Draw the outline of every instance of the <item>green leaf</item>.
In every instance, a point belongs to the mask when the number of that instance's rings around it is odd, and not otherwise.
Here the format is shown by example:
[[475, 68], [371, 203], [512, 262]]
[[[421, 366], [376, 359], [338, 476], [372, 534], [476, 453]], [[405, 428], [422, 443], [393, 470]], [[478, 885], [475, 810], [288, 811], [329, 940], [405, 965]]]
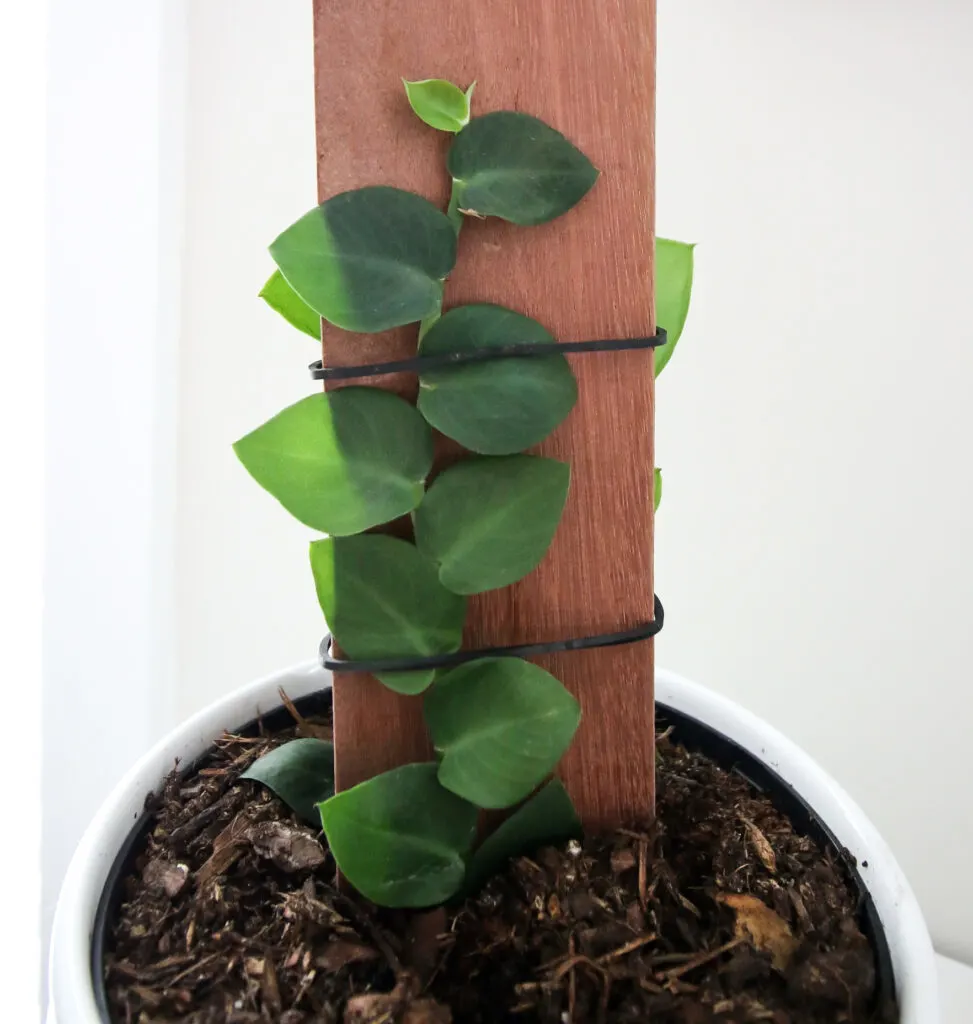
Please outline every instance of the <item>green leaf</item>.
[[255, 780], [267, 786], [303, 819], [314, 825], [320, 820], [316, 805], [334, 795], [334, 748], [331, 742], [314, 738], [298, 738], [283, 744], [256, 760], [239, 778]]
[[660, 469], [656, 468], [654, 471], [654, 509], [657, 510], [662, 500], [663, 486], [662, 473]]
[[517, 658], [485, 658], [463, 665], [439, 677], [424, 701], [424, 713], [436, 750], [441, 756], [438, 778], [444, 787], [482, 808], [510, 807], [526, 797], [552, 771], [570, 743], [581, 717], [579, 704], [557, 679], [537, 666]]
[[[390, 536], [363, 535], [311, 542], [310, 551], [311, 564], [319, 601], [326, 620], [341, 649], [351, 658], [364, 659], [416, 655], [426, 656], [456, 651], [460, 648], [467, 601], [446, 589], [439, 579], [436, 566], [410, 543]], [[409, 694], [421, 693], [433, 681], [434, 669], [421, 671], [382, 673], [377, 677], [394, 691]]]
[[414, 516], [416, 539], [420, 551], [439, 563], [440, 578], [446, 587], [458, 594], [471, 594], [507, 586], [533, 570], [542, 559], [552, 541], [566, 501], [570, 478], [570, 466], [556, 460], [525, 455], [468, 458], [448, 469], [435, 479]]
[[570, 798], [559, 780], [554, 778], [508, 817], [475, 851], [468, 864], [465, 889], [472, 894], [514, 857], [530, 855], [543, 846], [556, 845], [582, 835], [582, 827]]
[[[519, 452], [540, 442], [569, 414], [577, 399], [577, 382], [563, 354], [539, 357], [505, 358], [490, 362], [427, 371], [421, 376], [418, 409], [431, 425], [472, 451], [493, 456]], [[539, 322], [497, 305], [476, 304], [457, 307], [444, 314], [424, 336], [420, 348], [422, 355], [496, 347], [518, 342], [551, 343], [554, 339]]]
[[458, 134], [448, 154], [447, 167], [460, 194], [459, 205], [462, 210], [482, 217], [495, 216], [520, 225], [536, 225], [555, 219], [578, 203], [594, 184], [598, 173], [586, 156], [557, 131], [530, 115], [500, 110], [475, 118]]
[[694, 245], [657, 237], [656, 244], [655, 278], [656, 298], [656, 320], [667, 332], [667, 344], [654, 350], [654, 363], [656, 377], [660, 374], [670, 359], [683, 330], [689, 307], [693, 276], [693, 255]]
[[461, 130], [470, 120], [470, 101], [473, 89], [473, 84], [465, 93], [449, 81], [438, 79], [430, 79], [412, 82], [402, 79], [409, 102], [417, 116], [426, 124], [441, 131], [455, 133]]
[[297, 519], [311, 527], [333, 535], [355, 534], [403, 515], [415, 508], [423, 496], [423, 482], [431, 469], [433, 453], [431, 430], [413, 406], [397, 396], [372, 387], [350, 387], [310, 396], [287, 408], [234, 445], [234, 450], [249, 473]]
[[270, 246], [271, 255], [295, 292], [324, 319], [349, 331], [372, 333], [420, 320], [437, 312], [442, 302], [443, 280], [453, 268], [456, 255], [456, 234], [446, 215], [425, 199], [412, 193], [384, 186], [372, 186], [337, 195], [315, 208], [282, 233]]
[[287, 282], [279, 270], [275, 270], [262, 289], [259, 294], [269, 306], [281, 315], [292, 325], [317, 340], [321, 337], [321, 318], [293, 289]]
[[332, 853], [344, 877], [365, 897], [384, 907], [426, 907], [440, 904], [455, 894], [463, 884], [466, 860], [476, 836], [477, 808], [444, 789], [437, 780], [437, 766], [431, 763], [406, 765], [341, 792], [319, 806], [322, 824]]

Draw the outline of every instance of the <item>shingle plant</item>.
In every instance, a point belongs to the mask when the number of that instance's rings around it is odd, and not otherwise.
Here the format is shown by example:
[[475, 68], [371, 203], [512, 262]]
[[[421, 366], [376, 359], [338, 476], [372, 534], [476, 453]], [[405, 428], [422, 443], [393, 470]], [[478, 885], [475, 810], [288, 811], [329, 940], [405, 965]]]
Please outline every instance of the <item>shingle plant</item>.
[[[577, 399], [577, 383], [566, 357], [558, 353], [424, 369], [416, 405], [381, 389], [353, 385], [303, 398], [236, 443], [235, 451], [249, 473], [299, 521], [328, 536], [310, 543], [310, 562], [318, 598], [331, 633], [346, 656], [357, 659], [442, 655], [460, 650], [468, 595], [510, 585], [535, 569], [551, 544], [569, 492], [570, 466], [554, 459], [527, 454], [568, 416]], [[424, 696], [424, 716], [437, 754], [434, 762], [405, 765], [335, 794], [331, 744], [313, 738], [290, 741], [257, 761], [246, 774], [271, 788], [299, 814], [322, 826], [340, 871], [357, 890], [378, 904], [397, 907], [436, 906], [476, 886], [513, 854], [577, 834], [580, 826], [570, 800], [552, 773], [580, 724], [580, 705], [558, 680], [536, 665], [517, 657], [485, 657], [449, 669], [382, 672], [379, 681], [399, 693]], [[555, 129], [524, 113], [499, 111], [471, 118], [471, 94], [444, 80], [405, 82], [408, 102], [426, 125], [455, 135], [446, 160], [452, 191], [445, 213], [421, 196], [387, 186], [363, 187], [331, 197], [286, 229], [269, 247], [277, 268], [260, 295], [290, 322], [317, 340], [321, 319], [349, 331], [367, 334], [417, 322], [419, 355], [554, 340], [542, 323], [501, 305], [473, 304], [443, 310], [444, 284], [456, 261], [458, 237], [467, 218], [498, 217], [515, 225], [539, 225], [568, 212], [595, 184], [598, 173], [587, 157]], [[665, 366], [683, 328], [692, 280], [692, 246], [660, 239], [657, 243], [657, 308], [669, 341], [654, 353], [657, 373]], [[471, 454], [427, 482], [433, 467], [433, 429], [458, 442]], [[477, 847], [478, 815], [480, 809], [516, 809]], [[412, 516], [415, 543], [368, 530], [406, 515]]]

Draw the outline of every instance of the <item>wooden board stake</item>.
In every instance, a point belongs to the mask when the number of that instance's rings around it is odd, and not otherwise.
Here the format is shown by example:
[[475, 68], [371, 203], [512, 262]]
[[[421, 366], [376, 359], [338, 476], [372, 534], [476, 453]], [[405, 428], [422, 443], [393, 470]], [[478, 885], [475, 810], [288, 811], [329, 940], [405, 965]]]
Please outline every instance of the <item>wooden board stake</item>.
[[[314, 0], [319, 198], [373, 183], [415, 190], [444, 207], [448, 184], [442, 160], [450, 139], [421, 124], [408, 107], [399, 79], [447, 78], [466, 88], [475, 78], [474, 112], [515, 109], [541, 117], [585, 151], [602, 173], [589, 197], [563, 217], [543, 227], [519, 228], [492, 221], [464, 226], [456, 269], [447, 286], [447, 306], [470, 301], [493, 301], [535, 317], [563, 341], [642, 335], [653, 331], [655, 3], [649, 0], [360, 0], [354, 3]], [[550, 553], [536, 572], [512, 587], [482, 595], [471, 601], [467, 645], [500, 644], [601, 633], [631, 627], [652, 618], [653, 364], [649, 352], [572, 356], [581, 396], [573, 415], [537, 451], [572, 463], [572, 485], [567, 509]], [[584, 717], [574, 744], [559, 771], [589, 828], [650, 818], [654, 799], [653, 648], [651, 641], [625, 647], [551, 656], [539, 661], [581, 699]], [[334, 685], [337, 782], [342, 789], [399, 764], [430, 757], [418, 699], [397, 696], [366, 676], [340, 676]], [[326, 365], [348, 365], [414, 354], [416, 328], [360, 337], [327, 326], [323, 345]], [[414, 396], [415, 379], [390, 377], [373, 382]]]

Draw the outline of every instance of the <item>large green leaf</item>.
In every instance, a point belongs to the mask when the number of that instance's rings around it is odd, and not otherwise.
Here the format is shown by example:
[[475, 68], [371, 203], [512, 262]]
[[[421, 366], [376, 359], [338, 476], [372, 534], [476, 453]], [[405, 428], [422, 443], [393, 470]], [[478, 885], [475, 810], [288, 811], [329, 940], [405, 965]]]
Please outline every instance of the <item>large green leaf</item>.
[[475, 851], [468, 864], [465, 888], [472, 894], [513, 857], [531, 854], [542, 846], [559, 844], [569, 839], [582, 836], [582, 827], [574, 807], [562, 783], [557, 779], [552, 779], [504, 821]]
[[421, 120], [430, 126], [442, 131], [455, 133], [461, 130], [470, 120], [470, 102], [474, 86], [472, 84], [465, 93], [451, 82], [440, 79], [430, 79], [418, 81], [407, 81], [403, 79], [405, 90], [412, 109]]
[[442, 903], [456, 893], [463, 884], [466, 860], [476, 836], [477, 808], [444, 789], [437, 780], [436, 764], [414, 764], [395, 769], [335, 795], [318, 808], [331, 851], [344, 877], [364, 896], [380, 905], [392, 907], [426, 907]]
[[657, 468], [654, 471], [654, 510], [658, 510], [660, 504], [662, 499], [663, 489], [663, 481], [661, 469]]
[[358, 533], [412, 511], [422, 498], [425, 479], [432, 465], [433, 446], [430, 428], [413, 406], [393, 394], [371, 387], [351, 387], [307, 397], [286, 409], [234, 444], [234, 450], [252, 477], [302, 523], [335, 536]]
[[567, 497], [571, 467], [556, 460], [525, 455], [497, 457], [471, 457], [446, 470], [432, 484], [415, 514], [415, 537], [420, 550], [439, 564], [440, 577], [445, 586], [459, 594], [471, 594], [507, 586], [533, 570], [544, 556], [554, 536]]
[[693, 255], [694, 245], [657, 237], [655, 253], [656, 320], [667, 332], [667, 344], [654, 350], [654, 363], [656, 376], [661, 373], [671, 357], [683, 330], [689, 307], [693, 276]]
[[269, 306], [285, 318], [292, 325], [315, 339], [320, 341], [321, 331], [321, 318], [294, 290], [284, 278], [279, 270], [275, 270], [262, 289], [259, 294]]
[[421, 320], [438, 312], [442, 302], [443, 280], [455, 265], [456, 234], [446, 215], [419, 195], [384, 186], [372, 186], [337, 195], [315, 208], [282, 233], [270, 246], [271, 254], [289, 284], [310, 307], [330, 322], [350, 331], [370, 333]]
[[[423, 556], [411, 543], [393, 537], [378, 535], [362, 535], [311, 542], [310, 558], [319, 601], [329, 627], [341, 648], [350, 658], [361, 659], [450, 653], [460, 648], [467, 600], [446, 589], [439, 579], [435, 563]], [[420, 671], [383, 673], [377, 677], [396, 692], [412, 694], [421, 692], [433, 681], [434, 669]]]
[[[540, 357], [508, 358], [451, 368], [428, 370], [421, 376], [418, 408], [429, 423], [470, 450], [481, 454], [500, 455], [520, 452], [544, 439], [568, 414], [577, 400], [577, 382], [563, 354]], [[513, 343], [551, 343], [554, 339], [539, 322], [497, 305], [479, 304], [456, 307], [443, 315], [424, 336], [420, 349], [422, 355], [498, 347]]]
[[518, 658], [487, 658], [468, 663], [440, 676], [424, 700], [424, 713], [436, 750], [440, 754], [439, 779], [444, 787], [483, 808], [510, 807], [526, 797], [553, 769], [569, 745], [580, 720], [579, 704], [557, 679], [537, 666]]
[[334, 795], [334, 748], [331, 742], [314, 738], [297, 738], [281, 745], [255, 761], [240, 777], [257, 781], [267, 786], [302, 818], [314, 825], [319, 821], [317, 805]]
[[447, 166], [459, 195], [459, 208], [478, 216], [495, 216], [519, 225], [535, 225], [554, 219], [577, 204], [594, 184], [598, 173], [586, 156], [561, 134], [538, 119], [522, 113], [499, 111], [475, 118], [458, 134], [448, 154]]

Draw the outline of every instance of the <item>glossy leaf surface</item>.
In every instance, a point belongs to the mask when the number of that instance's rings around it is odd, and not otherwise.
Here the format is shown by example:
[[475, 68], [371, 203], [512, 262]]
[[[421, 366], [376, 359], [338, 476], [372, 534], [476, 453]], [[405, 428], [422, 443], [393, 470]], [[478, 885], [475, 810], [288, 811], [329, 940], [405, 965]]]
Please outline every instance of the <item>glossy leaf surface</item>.
[[657, 377], [667, 364], [682, 333], [688, 313], [693, 282], [693, 245], [662, 238], [656, 238], [656, 318], [659, 325], [667, 330], [667, 341], [665, 345], [654, 350], [655, 372]]
[[385, 186], [372, 186], [336, 195], [298, 220], [271, 244], [270, 252], [285, 279], [306, 304], [329, 322], [352, 332], [371, 333], [414, 322], [437, 313], [441, 305], [444, 279], [452, 269], [456, 255], [456, 234], [446, 215], [421, 196]]
[[525, 455], [495, 457], [471, 457], [452, 466], [435, 479], [414, 516], [416, 541], [420, 550], [439, 565], [440, 577], [445, 586], [459, 594], [472, 594], [509, 585], [533, 570], [544, 556], [554, 536], [567, 496], [570, 478], [570, 466], [557, 460]]
[[466, 664], [441, 675], [426, 697], [423, 711], [440, 760], [439, 779], [443, 786], [482, 808], [502, 808], [514, 805], [530, 794], [554, 768], [575, 734], [581, 716], [578, 702], [555, 677], [532, 663], [516, 658], [487, 658]]
[[333, 535], [355, 534], [412, 511], [424, 495], [424, 481], [432, 466], [433, 444], [430, 429], [416, 409], [398, 396], [371, 387], [351, 387], [310, 396], [287, 408], [234, 445], [234, 450], [250, 474], [293, 515], [308, 526]]
[[279, 270], [275, 270], [258, 295], [269, 305], [293, 326], [319, 341], [321, 334], [321, 319], [315, 311], [308, 306], [287, 282]]
[[[327, 539], [311, 543], [310, 557], [318, 598], [329, 627], [345, 655], [354, 659], [384, 658], [413, 655], [424, 656], [457, 651], [461, 642], [467, 600], [446, 589], [440, 581], [436, 566], [409, 542], [389, 536], [367, 534]], [[434, 669], [418, 671], [383, 673], [377, 677], [394, 691], [410, 694], [420, 693], [433, 681]]]
[[365, 897], [385, 907], [425, 907], [440, 904], [455, 894], [463, 885], [466, 859], [476, 836], [477, 809], [438, 784], [436, 764], [412, 764], [395, 769], [341, 792], [319, 806], [321, 821], [331, 850], [344, 877]]
[[[471, 451], [491, 455], [515, 454], [540, 442], [568, 416], [577, 399], [577, 383], [565, 356], [555, 355], [508, 358], [427, 371], [421, 376], [418, 408], [430, 424]], [[500, 347], [514, 343], [551, 343], [554, 339], [539, 322], [497, 305], [476, 304], [457, 307], [444, 314], [426, 334], [421, 345], [421, 353], [430, 355]]]
[[473, 90], [473, 85], [465, 92], [451, 82], [440, 79], [428, 79], [419, 81], [403, 81], [409, 102], [416, 115], [426, 124], [441, 131], [455, 133], [461, 130], [470, 120], [470, 102]]
[[257, 781], [267, 786], [303, 819], [313, 824], [319, 823], [317, 804], [332, 797], [335, 791], [334, 776], [334, 747], [332, 742], [309, 737], [290, 740], [267, 753], [254, 762], [239, 778]]
[[463, 210], [479, 217], [495, 216], [519, 225], [537, 225], [551, 220], [566, 212], [579, 202], [595, 183], [598, 173], [586, 156], [559, 132], [533, 116], [509, 111], [497, 111], [473, 119], [457, 136], [447, 157], [447, 167], [460, 193], [459, 207]]
[[559, 844], [569, 839], [581, 837], [582, 827], [575, 809], [562, 783], [557, 779], [552, 779], [500, 824], [475, 851], [468, 865], [466, 889], [473, 894], [493, 875], [499, 872], [512, 857], [531, 855], [542, 846]]

